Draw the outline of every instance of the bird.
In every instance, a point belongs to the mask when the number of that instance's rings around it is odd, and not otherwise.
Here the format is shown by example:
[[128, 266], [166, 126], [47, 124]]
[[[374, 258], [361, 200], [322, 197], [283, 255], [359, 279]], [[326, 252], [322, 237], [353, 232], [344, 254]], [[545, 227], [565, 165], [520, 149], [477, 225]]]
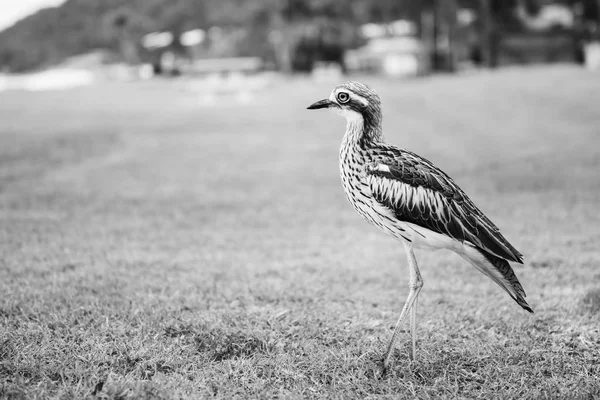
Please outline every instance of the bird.
[[382, 127], [382, 105], [379, 95], [370, 87], [362, 83], [350, 81], [335, 87], [328, 98], [316, 102], [307, 107], [309, 110], [326, 109], [334, 110], [346, 118], [346, 129], [339, 151], [339, 168], [342, 185], [346, 196], [353, 208], [367, 221], [403, 243], [408, 260], [409, 272], [409, 293], [396, 324], [383, 359], [383, 371], [388, 370], [402, 324], [410, 313], [410, 327], [412, 347], [409, 357], [414, 361], [416, 353], [416, 321], [417, 301], [423, 285], [422, 279], [414, 252], [414, 248], [434, 250], [447, 249], [459, 255], [505, 290], [512, 299], [527, 312], [534, 312], [525, 299], [526, 294], [509, 262], [523, 263], [523, 256], [501, 233], [498, 227], [483, 213], [449, 175], [425, 158], [386, 142]]

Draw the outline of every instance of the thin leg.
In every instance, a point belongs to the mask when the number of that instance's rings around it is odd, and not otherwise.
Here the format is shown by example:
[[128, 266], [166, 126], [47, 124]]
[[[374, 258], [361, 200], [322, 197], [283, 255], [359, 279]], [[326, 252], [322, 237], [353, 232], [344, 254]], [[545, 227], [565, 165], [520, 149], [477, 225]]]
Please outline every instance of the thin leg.
[[416, 354], [416, 316], [418, 301], [418, 294], [416, 298], [415, 298], [413, 306], [411, 310], [410, 319], [410, 327], [412, 343], [412, 351], [410, 355], [411, 360], [415, 360]]
[[[402, 322], [404, 321], [409, 311], [411, 311], [411, 319], [416, 326], [416, 315], [412, 317], [412, 311], [415, 305], [415, 302], [423, 285], [423, 283], [417, 264], [412, 246], [410, 242], [403, 242], [407, 253], [409, 266], [410, 278], [409, 284], [410, 292], [397, 322], [384, 359], [384, 370], [388, 369], [391, 355], [395, 347]], [[415, 329], [411, 327], [413, 338], [413, 354], [415, 350], [415, 341], [416, 339], [414, 335]]]

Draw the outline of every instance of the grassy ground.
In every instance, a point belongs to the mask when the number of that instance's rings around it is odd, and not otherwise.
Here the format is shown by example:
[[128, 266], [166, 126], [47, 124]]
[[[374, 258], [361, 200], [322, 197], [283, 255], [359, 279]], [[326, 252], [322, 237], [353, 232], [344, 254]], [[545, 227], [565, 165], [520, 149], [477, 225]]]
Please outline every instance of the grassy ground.
[[297, 80], [275, 86], [244, 106], [230, 99], [215, 105], [204, 105], [181, 84], [127, 84], [50, 93], [3, 93], [0, 98], [0, 398], [199, 398], [203, 397], [428, 398], [600, 398], [600, 214], [599, 76], [567, 66], [396, 82], [367, 79], [381, 93], [385, 106], [385, 130], [390, 141], [424, 155], [451, 174], [526, 257], [526, 266], [515, 269], [536, 312], [533, 316], [520, 309], [501, 289], [453, 254], [417, 252], [425, 284], [419, 303], [418, 360], [408, 361], [408, 333], [395, 355], [392, 371], [382, 379], [377, 378], [380, 358], [408, 291], [407, 263], [402, 246], [365, 224], [346, 202], [338, 179], [337, 154], [345, 123], [337, 116], [304, 110], [309, 103], [327, 96], [333, 85]]

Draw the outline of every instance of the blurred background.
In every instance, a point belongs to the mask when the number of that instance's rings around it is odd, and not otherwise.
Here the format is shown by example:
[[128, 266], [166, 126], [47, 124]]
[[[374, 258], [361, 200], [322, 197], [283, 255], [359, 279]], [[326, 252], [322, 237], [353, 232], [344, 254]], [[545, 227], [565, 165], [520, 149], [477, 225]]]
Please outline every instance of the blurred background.
[[[64, 72], [62, 80], [83, 83], [103, 79], [148, 79], [154, 76], [205, 76], [213, 74], [256, 74], [267, 71], [286, 73], [336, 74], [361, 72], [395, 77], [424, 75], [439, 71], [459, 71], [470, 68], [487, 67], [491, 68], [519, 64], [568, 62], [599, 68], [598, 53], [600, 2], [596, 0], [447, 0], [410, 1], [406, 0], [203, 0], [147, 1], [113, 0], [92, 1], [78, 0], [2, 0], [3, 15], [0, 20], [0, 70], [4, 75], [0, 90], [20, 85], [10, 76], [29, 71], [52, 70], [54, 79], [60, 80], [59, 71]], [[16, 21], [20, 17], [48, 4], [55, 7], [41, 9]]]
[[[597, 398], [600, 393], [600, 268], [600, 132], [600, 0], [0, 0], [0, 398], [88, 398], [101, 392], [103, 398], [274, 398], [296, 398], [330, 393], [323, 398], [365, 398], [374, 393], [415, 398]], [[338, 151], [346, 123], [337, 116], [305, 109], [346, 79], [369, 83], [382, 97], [385, 135], [390, 142], [424, 156], [450, 175], [525, 257], [525, 267], [514, 265], [536, 315], [523, 312], [497, 285], [449, 252], [416, 252], [425, 285], [419, 300], [419, 361], [406, 364], [409, 341], [403, 341], [390, 379], [375, 379], [373, 373], [408, 291], [407, 267], [401, 245], [366, 224], [347, 203], [339, 180]]]

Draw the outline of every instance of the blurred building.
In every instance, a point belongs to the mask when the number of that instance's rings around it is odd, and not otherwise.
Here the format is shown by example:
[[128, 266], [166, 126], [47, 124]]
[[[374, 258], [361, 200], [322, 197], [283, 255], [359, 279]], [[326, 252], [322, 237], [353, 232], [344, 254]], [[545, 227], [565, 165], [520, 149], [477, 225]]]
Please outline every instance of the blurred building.
[[0, 33], [0, 71], [17, 72], [58, 65], [71, 56], [89, 53], [99, 48], [112, 51], [123, 65], [151, 65], [143, 71], [169, 75], [220, 72], [250, 73], [262, 70], [309, 73], [315, 71], [362, 72], [395, 76], [412, 76], [435, 71], [450, 71], [477, 66], [490, 67], [514, 64], [552, 62], [587, 62], [598, 57], [595, 43], [600, 42], [600, 0], [356, 0], [349, 2], [342, 0], [225, 0], [211, 2], [188, 0], [137, 2], [119, 1], [114, 3], [65, 2], [60, 8], [39, 13]]
[[[333, 21], [334, 27], [323, 24], [310, 35], [305, 33], [297, 48], [296, 55], [301, 61], [294, 64], [294, 69], [307, 70], [316, 65], [328, 68], [333, 62], [339, 62], [342, 71], [356, 71], [397, 76], [412, 76], [434, 71], [450, 71], [481, 66], [490, 67], [519, 64], [562, 62], [580, 63], [598, 58], [596, 42], [600, 41], [599, 21], [600, 17], [600, 1], [592, 0], [425, 0], [403, 13], [405, 18], [395, 19], [386, 18], [383, 22], [371, 22], [352, 27], [359, 40], [343, 40], [351, 35], [340, 29], [339, 22]], [[321, 53], [317, 49], [328, 49]]]
[[600, 16], [599, 2], [592, 0], [452, 0], [444, 2], [446, 10], [434, 9], [434, 21], [430, 29], [437, 35], [436, 52], [439, 61], [447, 67], [455, 68], [468, 63], [492, 67], [505, 65], [556, 62], [583, 62], [585, 57], [584, 50], [586, 43], [600, 39], [598, 35], [598, 23]]
[[418, 34], [418, 23], [408, 20], [398, 20], [388, 23], [370, 23], [360, 26], [360, 33], [366, 40], [366, 44], [360, 48], [348, 51], [345, 58], [350, 70], [383, 74], [394, 77], [407, 76], [415, 76], [430, 70], [430, 64], [426, 52], [426, 48], [423, 44]]

